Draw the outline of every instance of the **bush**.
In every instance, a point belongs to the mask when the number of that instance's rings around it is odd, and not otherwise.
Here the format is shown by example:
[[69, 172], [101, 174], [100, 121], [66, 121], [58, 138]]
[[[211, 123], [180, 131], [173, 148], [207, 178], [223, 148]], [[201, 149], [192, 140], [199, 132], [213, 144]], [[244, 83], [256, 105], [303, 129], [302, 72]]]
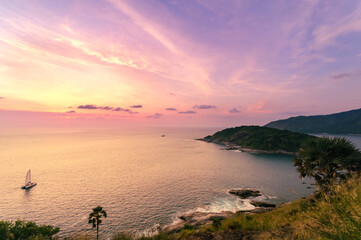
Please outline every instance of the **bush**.
[[20, 239], [18, 240], [29, 239], [52, 239], [53, 235], [59, 232], [60, 228], [47, 225], [38, 225], [34, 222], [31, 221], [27, 222], [19, 220], [14, 222], [6, 221], [0, 221], [0, 239], [3, 240], [13, 239], [15, 240]]

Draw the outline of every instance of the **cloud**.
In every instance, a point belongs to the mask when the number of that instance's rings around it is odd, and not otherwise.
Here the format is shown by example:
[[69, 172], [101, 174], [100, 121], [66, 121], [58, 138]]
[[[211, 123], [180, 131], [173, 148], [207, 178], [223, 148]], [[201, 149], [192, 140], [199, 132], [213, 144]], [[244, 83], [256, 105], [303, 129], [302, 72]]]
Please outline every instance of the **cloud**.
[[167, 108], [164, 110], [171, 111], [177, 111], [177, 109], [175, 108]]
[[193, 108], [196, 109], [213, 109], [217, 107], [214, 105], [194, 105]]
[[81, 105], [76, 108], [81, 109], [98, 109], [100, 108], [94, 105]]
[[130, 110], [128, 109], [124, 109], [120, 107], [118, 107], [111, 110], [114, 111], [122, 111], [129, 112]]
[[134, 105], [130, 106], [130, 108], [142, 108], [144, 106], [140, 105]]
[[177, 112], [180, 114], [194, 114], [197, 112], [193, 111], [190, 110], [188, 111]]
[[156, 114], [146, 116], [146, 118], [153, 118], [157, 119], [165, 115], [158, 113], [154, 113]]
[[76, 111], [72, 111], [74, 110], [70, 111], [65, 112], [67, 113], [76, 113]]
[[129, 109], [126, 109], [119, 107], [115, 108], [114, 108], [110, 111], [115, 111], [119, 112], [120, 111], [127, 112], [131, 114], [136, 114], [139, 112], [134, 112]]
[[335, 41], [339, 36], [343, 36], [350, 33], [357, 32], [361, 32], [361, 4], [357, 4], [359, 5], [353, 8], [355, 9], [350, 13], [338, 19], [332, 23], [328, 24], [324, 24], [315, 29], [313, 33], [315, 40], [316, 46], [321, 48], [329, 45], [335, 43]]
[[102, 106], [98, 106], [91, 104], [87, 104], [89, 105], [81, 105], [76, 108], [81, 109], [92, 109], [90, 110], [97, 109], [111, 111], [115, 111], [117, 112], [121, 111], [130, 113], [131, 114], [136, 114], [139, 112], [134, 112], [129, 109], [127, 109], [119, 107]]
[[239, 109], [233, 108], [229, 110], [229, 113], [238, 113], [241, 111], [237, 110]]
[[264, 100], [262, 101], [261, 101], [257, 103], [251, 105], [247, 108], [247, 112], [262, 113], [268, 113], [270, 112], [267, 108], [266, 110], [266, 106], [265, 106], [267, 102]]
[[0, 95], [0, 99], [4, 99], [6, 97], [1, 97]]
[[355, 73], [343, 73], [335, 75], [332, 76], [333, 79], [342, 79], [351, 77], [356, 76], [360, 76], [361, 74], [361, 72], [357, 72]]

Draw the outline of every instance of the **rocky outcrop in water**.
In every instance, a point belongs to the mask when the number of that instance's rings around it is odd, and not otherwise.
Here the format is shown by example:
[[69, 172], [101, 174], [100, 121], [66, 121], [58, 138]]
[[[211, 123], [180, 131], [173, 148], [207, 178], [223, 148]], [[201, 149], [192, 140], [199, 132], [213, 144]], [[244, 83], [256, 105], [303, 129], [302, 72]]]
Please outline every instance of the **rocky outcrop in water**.
[[264, 202], [252, 200], [251, 199], [250, 204], [251, 204], [256, 207], [271, 208], [275, 208], [276, 206], [275, 204], [271, 203]]
[[246, 199], [250, 197], [256, 197], [261, 196], [261, 194], [259, 190], [255, 189], [241, 189], [237, 190], [230, 190], [229, 193], [233, 195], [235, 195], [241, 198], [242, 199]]
[[179, 221], [168, 226], [163, 229], [163, 231], [170, 232], [178, 232], [186, 225], [195, 227], [196, 229], [207, 224], [211, 224], [215, 221], [222, 220], [234, 216], [234, 214], [248, 214], [261, 213], [270, 211], [277, 206], [274, 204], [255, 200], [255, 198], [262, 196], [261, 192], [259, 190], [250, 188], [245, 188], [243, 189], [233, 189], [229, 191], [229, 193], [238, 197], [249, 203], [254, 206], [254, 209], [241, 210], [234, 213], [230, 211], [214, 212], [192, 212], [184, 214], [178, 217]]
[[[241, 198], [241, 199], [245, 199], [255, 198], [261, 196], [263, 196], [262, 195], [259, 190], [250, 188], [246, 188], [242, 189], [234, 189], [229, 191], [230, 194], [235, 195]], [[250, 201], [250, 203], [254, 206], [260, 208], [275, 208], [276, 206], [275, 204], [271, 203], [264, 202], [252, 199]]]

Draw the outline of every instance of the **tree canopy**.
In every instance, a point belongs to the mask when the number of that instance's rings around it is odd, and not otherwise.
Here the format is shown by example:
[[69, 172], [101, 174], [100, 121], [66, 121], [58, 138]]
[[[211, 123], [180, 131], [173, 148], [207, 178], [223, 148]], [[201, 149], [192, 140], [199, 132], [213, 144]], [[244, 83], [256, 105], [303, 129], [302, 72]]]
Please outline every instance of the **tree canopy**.
[[94, 211], [90, 213], [88, 221], [89, 224], [92, 224], [93, 229], [94, 228], [96, 227], [97, 233], [97, 238], [98, 240], [99, 230], [99, 226], [102, 222], [101, 218], [103, 217], [106, 218], [107, 216], [107, 214], [105, 210], [100, 206], [96, 206], [98, 207], [91, 209]]
[[6, 221], [0, 221], [0, 240], [8, 240], [37, 239], [52, 239], [52, 236], [59, 232], [60, 228], [47, 225], [38, 225], [34, 222], [31, 221], [27, 222], [19, 220], [14, 222]]
[[353, 172], [359, 173], [361, 169], [361, 152], [354, 146], [352, 142], [344, 138], [337, 137], [333, 138], [322, 137], [306, 141], [298, 153], [293, 162], [302, 178], [308, 176], [314, 178], [317, 184], [322, 188], [326, 187], [328, 185], [333, 181], [338, 181], [345, 178]]

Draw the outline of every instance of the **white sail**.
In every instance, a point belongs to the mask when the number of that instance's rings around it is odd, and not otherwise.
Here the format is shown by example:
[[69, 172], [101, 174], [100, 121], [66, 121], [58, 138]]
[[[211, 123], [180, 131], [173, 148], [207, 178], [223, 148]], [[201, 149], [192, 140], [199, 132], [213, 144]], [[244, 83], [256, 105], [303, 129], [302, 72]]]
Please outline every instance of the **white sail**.
[[25, 181], [25, 185], [29, 183], [31, 183], [31, 170], [29, 169], [27, 173]]

